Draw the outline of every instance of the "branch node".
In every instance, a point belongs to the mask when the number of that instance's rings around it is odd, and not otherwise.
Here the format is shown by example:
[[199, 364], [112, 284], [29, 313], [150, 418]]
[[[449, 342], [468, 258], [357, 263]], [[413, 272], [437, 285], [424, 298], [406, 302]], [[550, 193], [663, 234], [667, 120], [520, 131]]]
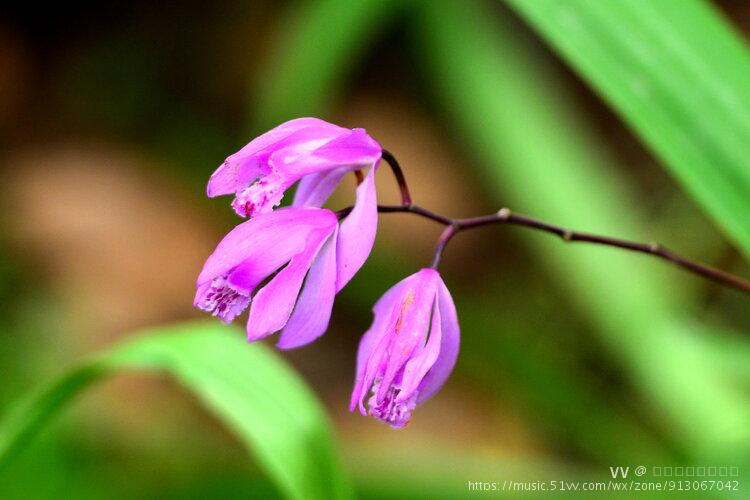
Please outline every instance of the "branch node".
[[498, 218], [502, 220], [507, 220], [511, 217], [512, 213], [510, 209], [506, 208], [501, 208], [497, 213]]
[[564, 241], [568, 242], [573, 240], [574, 236], [574, 232], [568, 229], [564, 229], [561, 235], [561, 236]]
[[662, 249], [661, 245], [659, 243], [655, 242], [651, 242], [649, 245], [649, 249], [651, 253], [657, 253], [661, 251]]

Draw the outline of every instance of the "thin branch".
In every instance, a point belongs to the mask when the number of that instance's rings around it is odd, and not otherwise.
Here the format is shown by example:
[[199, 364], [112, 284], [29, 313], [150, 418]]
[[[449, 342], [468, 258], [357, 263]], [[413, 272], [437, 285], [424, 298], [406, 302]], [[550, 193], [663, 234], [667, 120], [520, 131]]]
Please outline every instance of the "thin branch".
[[401, 212], [412, 213], [444, 225], [450, 225], [454, 223], [454, 220], [446, 216], [428, 210], [416, 205], [403, 206], [383, 205], [378, 205], [378, 212], [385, 213]]
[[449, 240], [457, 233], [464, 230], [492, 224], [508, 224], [536, 230], [556, 235], [567, 242], [585, 242], [628, 250], [654, 256], [702, 277], [726, 286], [750, 293], [750, 282], [742, 278], [699, 262], [688, 259], [676, 254], [656, 243], [641, 243], [576, 231], [552, 224], [520, 214], [515, 214], [505, 207], [493, 214], [473, 218], [453, 219], [415, 205], [409, 206], [378, 206], [378, 211], [384, 213], [404, 212], [416, 214], [447, 226], [439, 238], [431, 267], [435, 268], [439, 265], [443, 251]]
[[[654, 256], [702, 277], [726, 286], [750, 293], [750, 282], [742, 278], [702, 263], [685, 258], [674, 253], [656, 243], [641, 243], [572, 230], [523, 215], [513, 213], [509, 208], [504, 208], [493, 214], [469, 218], [454, 219], [413, 204], [402, 169], [392, 153], [384, 149], [381, 156], [389, 165], [400, 188], [402, 201], [402, 205], [378, 205], [377, 210], [382, 213], [412, 213], [446, 226], [439, 239], [434, 253], [431, 267], [435, 269], [439, 266], [446, 244], [460, 231], [492, 224], [508, 224], [527, 228], [556, 235], [567, 242], [584, 242], [618, 248]], [[351, 206], [335, 212], [340, 221], [353, 210]]]
[[382, 152], [382, 157], [389, 165], [397, 182], [401, 193], [402, 205], [406, 207], [412, 205], [412, 200], [404, 174], [399, 164], [394, 155], [387, 150], [383, 149]]
[[455, 234], [460, 230], [458, 226], [454, 225], [448, 225], [443, 231], [440, 236], [437, 243], [436, 248], [433, 255], [433, 259], [431, 265], [431, 269], [438, 269], [439, 265], [441, 261], [443, 252], [445, 247]]

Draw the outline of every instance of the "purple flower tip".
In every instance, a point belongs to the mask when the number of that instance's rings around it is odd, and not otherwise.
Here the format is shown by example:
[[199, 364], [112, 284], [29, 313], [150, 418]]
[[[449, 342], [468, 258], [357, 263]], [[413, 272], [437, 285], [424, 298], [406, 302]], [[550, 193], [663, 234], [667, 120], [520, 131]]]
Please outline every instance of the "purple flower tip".
[[459, 328], [454, 303], [438, 272], [432, 269], [423, 269], [398, 283], [384, 294], [374, 307], [374, 321], [370, 328], [363, 336], [358, 350], [356, 379], [350, 406], [351, 411], [358, 407], [363, 415], [370, 415], [386, 422], [395, 428], [401, 428], [409, 423], [414, 408], [434, 395], [446, 381], [456, 362], [459, 344]]
[[408, 400], [404, 402], [397, 402], [396, 398], [400, 392], [400, 387], [393, 385], [389, 387], [383, 400], [378, 403], [376, 395], [380, 387], [381, 379], [376, 379], [372, 388], [372, 395], [368, 401], [369, 414], [385, 422], [386, 422], [394, 428], [403, 428], [411, 421], [411, 413], [415, 407], [418, 393], [417, 391], [410, 395]]
[[331, 194], [346, 172], [376, 166], [383, 150], [363, 129], [346, 129], [315, 118], [298, 118], [284, 123], [253, 140], [239, 151], [229, 156], [210, 178], [207, 188], [208, 197], [230, 194], [236, 195], [231, 205], [239, 216], [248, 217], [269, 212], [280, 203], [286, 190], [296, 182], [302, 180], [294, 206], [321, 206]]
[[266, 213], [272, 210], [280, 203], [283, 197], [283, 183], [280, 175], [276, 174], [270, 174], [256, 181], [251, 185], [237, 192], [231, 204], [236, 213], [243, 217], [251, 217], [258, 214]]
[[232, 287], [227, 280], [227, 274], [217, 277], [203, 285], [196, 297], [195, 306], [216, 316], [226, 323], [231, 323], [237, 316], [243, 312], [250, 302], [250, 297], [245, 293]]

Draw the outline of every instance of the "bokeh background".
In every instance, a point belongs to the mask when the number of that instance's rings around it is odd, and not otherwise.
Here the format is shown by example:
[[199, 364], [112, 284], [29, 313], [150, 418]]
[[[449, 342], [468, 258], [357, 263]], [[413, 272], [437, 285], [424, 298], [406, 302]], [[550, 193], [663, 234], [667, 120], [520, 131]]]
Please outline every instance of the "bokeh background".
[[[195, 275], [218, 240], [237, 222], [225, 198], [209, 200], [204, 195], [207, 178], [223, 159], [262, 131], [293, 117], [315, 115], [349, 127], [363, 127], [401, 160], [416, 203], [456, 217], [490, 213], [503, 206], [573, 228], [644, 241], [656, 240], [683, 254], [746, 276], [750, 274], [739, 233], [710, 204], [688, 175], [699, 168], [668, 156], [645, 124], [674, 132], [649, 111], [667, 101], [675, 122], [697, 133], [714, 173], [749, 170], [747, 130], [750, 114], [746, 92], [731, 103], [732, 123], [697, 92], [692, 109], [693, 85], [720, 93], [721, 82], [750, 82], [747, 59], [725, 62], [736, 74], [713, 73], [703, 55], [730, 56], [709, 44], [717, 25], [741, 38], [750, 34], [750, 5], [742, 2], [652, 2], [660, 8], [699, 13], [690, 33], [706, 51], [675, 50], [695, 75], [669, 90], [670, 63], [659, 60], [658, 46], [635, 35], [628, 46], [648, 60], [664, 87], [650, 90], [649, 74], [632, 75], [636, 95], [652, 94], [639, 123], [627, 107], [611, 103], [611, 89], [566, 60], [564, 46], [547, 43], [537, 10], [549, 7], [548, 18], [576, 31], [589, 21], [576, 17], [576, 2], [549, 2], [344, 0], [220, 2], [69, 2], [42, 6], [8, 1], [0, 10], [0, 351], [2, 412], [88, 355], [108, 348], [144, 327], [203, 317], [191, 308]], [[390, 285], [428, 263], [440, 226], [405, 214], [383, 214], [372, 258], [337, 300], [328, 334], [313, 345], [281, 355], [303, 378], [327, 410], [352, 492], [363, 498], [464, 497], [468, 481], [609, 479], [609, 466], [736, 466], [744, 475], [750, 468], [750, 304], [747, 296], [686, 274], [648, 257], [607, 249], [565, 244], [549, 236], [509, 227], [493, 227], [459, 235], [449, 246], [441, 269], [458, 307], [463, 346], [455, 372], [442, 392], [415, 412], [412, 424], [401, 432], [347, 411], [357, 342], [371, 320], [370, 307]], [[276, 497], [281, 492], [226, 424], [207, 411], [190, 391], [164, 377], [134, 372], [92, 386], [22, 450], [0, 477], [1, 498], [199, 498]], [[377, 180], [381, 201], [397, 202], [399, 192], [384, 169]], [[330, 206], [345, 206], [352, 199], [354, 180], [340, 189]], [[669, 40], [671, 26], [654, 13], [651, 27]], [[750, 213], [737, 203], [734, 218], [750, 222]], [[614, 66], [628, 64], [627, 53], [613, 53]], [[600, 2], [603, 10], [630, 2]], [[740, 175], [733, 186], [749, 187]]]

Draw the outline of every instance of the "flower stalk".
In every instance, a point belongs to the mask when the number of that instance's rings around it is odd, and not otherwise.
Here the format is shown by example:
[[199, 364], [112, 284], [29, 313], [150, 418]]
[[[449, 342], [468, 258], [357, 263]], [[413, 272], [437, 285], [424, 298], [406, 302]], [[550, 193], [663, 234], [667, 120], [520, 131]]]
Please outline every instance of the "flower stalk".
[[[703, 278], [750, 294], [750, 281], [701, 262], [689, 259], [675, 253], [658, 243], [643, 243], [584, 232], [570, 229], [514, 212], [507, 208], [503, 208], [492, 214], [468, 218], [452, 218], [412, 204], [407, 183], [399, 164], [390, 152], [383, 150], [383, 158], [390, 166], [399, 186], [402, 197], [402, 205], [377, 205], [378, 213], [411, 213], [446, 226], [438, 240], [430, 268], [437, 269], [441, 261], [443, 252], [449, 241], [458, 233], [464, 230], [497, 224], [513, 225], [556, 235], [566, 242], [582, 242], [607, 246], [650, 255], [665, 261]], [[351, 206], [337, 212], [338, 217], [343, 219], [351, 210]]]
[[412, 200], [405, 177], [399, 163], [391, 152], [383, 148], [382, 153], [382, 159], [388, 163], [400, 189], [402, 201], [402, 206], [412, 206]]

